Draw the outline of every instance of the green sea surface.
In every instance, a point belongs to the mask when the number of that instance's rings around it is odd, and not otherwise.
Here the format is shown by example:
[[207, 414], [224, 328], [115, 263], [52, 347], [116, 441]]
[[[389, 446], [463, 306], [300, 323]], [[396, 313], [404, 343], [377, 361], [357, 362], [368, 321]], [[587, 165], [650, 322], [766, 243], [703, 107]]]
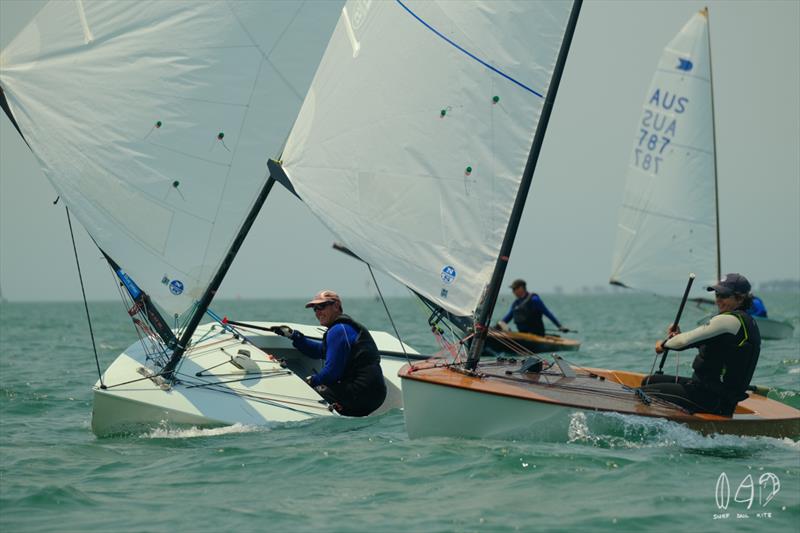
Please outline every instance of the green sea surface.
[[[82, 303], [0, 303], [0, 532], [52, 531], [167, 532], [184, 531], [499, 532], [512, 531], [798, 531], [800, 522], [800, 441], [789, 439], [701, 435], [675, 423], [620, 416], [615, 424], [597, 423], [601, 414], [573, 415], [571, 435], [562, 442], [444, 438], [408, 439], [401, 409], [367, 419], [329, 418], [263, 427], [236, 426], [210, 429], [154, 427], [129, 435], [98, 439], [91, 431], [92, 387], [98, 375]], [[626, 293], [601, 295], [545, 295], [546, 304], [583, 343], [580, 351], [563, 354], [573, 363], [648, 372], [655, 359], [653, 347], [675, 315], [678, 301]], [[769, 396], [800, 408], [800, 294], [763, 294], [771, 316], [787, 318], [795, 327], [795, 338], [764, 342], [753, 383], [774, 387]], [[137, 339], [121, 302], [89, 303], [101, 369]], [[216, 301], [213, 310], [232, 319], [316, 323], [302, 300]], [[425, 354], [435, 351], [435, 343], [426, 326], [426, 314], [413, 299], [392, 299], [387, 302], [402, 339]], [[344, 298], [345, 311], [371, 328], [393, 331], [379, 300]], [[689, 304], [681, 323], [686, 330], [711, 310]], [[693, 355], [681, 353], [681, 367], [686, 375]], [[672, 353], [664, 370], [674, 372], [676, 359]], [[508, 297], [498, 305], [497, 319], [510, 303]]]

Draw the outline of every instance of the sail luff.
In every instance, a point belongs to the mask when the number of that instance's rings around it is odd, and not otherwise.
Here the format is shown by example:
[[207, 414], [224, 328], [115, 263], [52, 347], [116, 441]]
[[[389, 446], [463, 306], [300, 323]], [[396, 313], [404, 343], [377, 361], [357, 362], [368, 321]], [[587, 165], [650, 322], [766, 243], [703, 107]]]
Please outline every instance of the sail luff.
[[270, 176], [255, 201], [249, 213], [211, 282], [198, 302], [169, 361], [162, 372], [165, 376], [172, 376], [176, 367], [183, 355], [194, 332], [208, 308], [254, 222], [276, 180]]
[[711, 120], [714, 175], [714, 189], [716, 244], [716, 279], [721, 279], [721, 257], [719, 211], [718, 176], [717, 160], [716, 137], [716, 130], [713, 77], [713, 68], [711, 51], [710, 20], [707, 7], [703, 9], [703, 13], [707, 21], [707, 40], [709, 72], [711, 112], [712, 122]]
[[482, 352], [491, 318], [512, 249], [536, 166], [559, 85], [583, 0], [575, 0], [570, 15], [551, 79], [550, 85], [536, 130], [532, 145], [515, 201], [497, 261], [483, 300], [479, 307], [480, 313], [476, 322], [476, 336], [471, 346], [469, 358], [466, 365], [468, 369], [474, 369]]

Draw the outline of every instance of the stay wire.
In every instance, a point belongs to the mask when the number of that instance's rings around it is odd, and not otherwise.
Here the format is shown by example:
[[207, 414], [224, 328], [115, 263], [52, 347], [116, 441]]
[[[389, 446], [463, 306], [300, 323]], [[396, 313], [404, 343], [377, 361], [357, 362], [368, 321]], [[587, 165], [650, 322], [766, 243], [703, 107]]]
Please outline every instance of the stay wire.
[[103, 384], [102, 374], [99, 363], [99, 359], [96, 347], [91, 318], [85, 293], [85, 289], [78, 255], [75, 241], [74, 234], [68, 207], [65, 206], [66, 213], [73, 247], [80, 284], [87, 318], [93, 350], [99, 378], [101, 389], [106, 389], [104, 382]]
[[407, 364], [411, 365], [411, 362], [406, 351], [404, 342], [403, 342], [398, 330], [397, 329], [392, 317], [373, 272], [370, 263], [365, 263], [367, 266], [373, 281], [381, 300], [394, 331], [397, 338], [400, 343], [403, 353], [407, 361]]

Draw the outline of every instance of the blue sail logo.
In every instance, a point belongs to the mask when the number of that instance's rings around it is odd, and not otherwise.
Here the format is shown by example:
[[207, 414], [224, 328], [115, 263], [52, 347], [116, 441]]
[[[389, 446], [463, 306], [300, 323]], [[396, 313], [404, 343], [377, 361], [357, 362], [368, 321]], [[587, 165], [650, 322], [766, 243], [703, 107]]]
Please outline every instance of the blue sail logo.
[[453, 266], [447, 265], [442, 269], [441, 274], [441, 279], [443, 283], [449, 285], [453, 283], [457, 275], [455, 268]]
[[687, 72], [692, 70], [693, 66], [693, 64], [691, 60], [682, 58], [678, 58], [679, 62], [679, 64], [675, 67], [679, 70], [687, 71]]
[[169, 289], [171, 293], [175, 295], [179, 295], [183, 292], [184, 288], [184, 286], [182, 282], [178, 280], [172, 280], [169, 284]]

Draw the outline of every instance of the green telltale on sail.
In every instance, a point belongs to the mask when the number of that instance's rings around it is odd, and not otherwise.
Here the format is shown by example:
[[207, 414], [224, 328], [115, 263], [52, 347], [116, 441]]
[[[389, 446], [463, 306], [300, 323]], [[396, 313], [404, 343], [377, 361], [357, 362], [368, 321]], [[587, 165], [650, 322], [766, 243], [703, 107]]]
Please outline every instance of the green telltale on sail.
[[471, 166], [467, 166], [465, 170], [465, 174], [468, 175], [470, 175], [472, 171], [472, 167]]
[[172, 184], [173, 187], [176, 188], [180, 185], [180, 182], [178, 180], [174, 180]]
[[155, 125], [156, 128], [160, 128], [162, 126], [162, 122], [161, 121], [157, 121]]
[[492, 99], [493, 103], [495, 104], [499, 102], [500, 98], [499, 96], [494, 96]]
[[218, 139], [221, 140], [224, 138], [224, 132], [219, 132], [217, 136]]
[[447, 112], [446, 109], [442, 109], [440, 112], [440, 116], [443, 117], [445, 116]]

